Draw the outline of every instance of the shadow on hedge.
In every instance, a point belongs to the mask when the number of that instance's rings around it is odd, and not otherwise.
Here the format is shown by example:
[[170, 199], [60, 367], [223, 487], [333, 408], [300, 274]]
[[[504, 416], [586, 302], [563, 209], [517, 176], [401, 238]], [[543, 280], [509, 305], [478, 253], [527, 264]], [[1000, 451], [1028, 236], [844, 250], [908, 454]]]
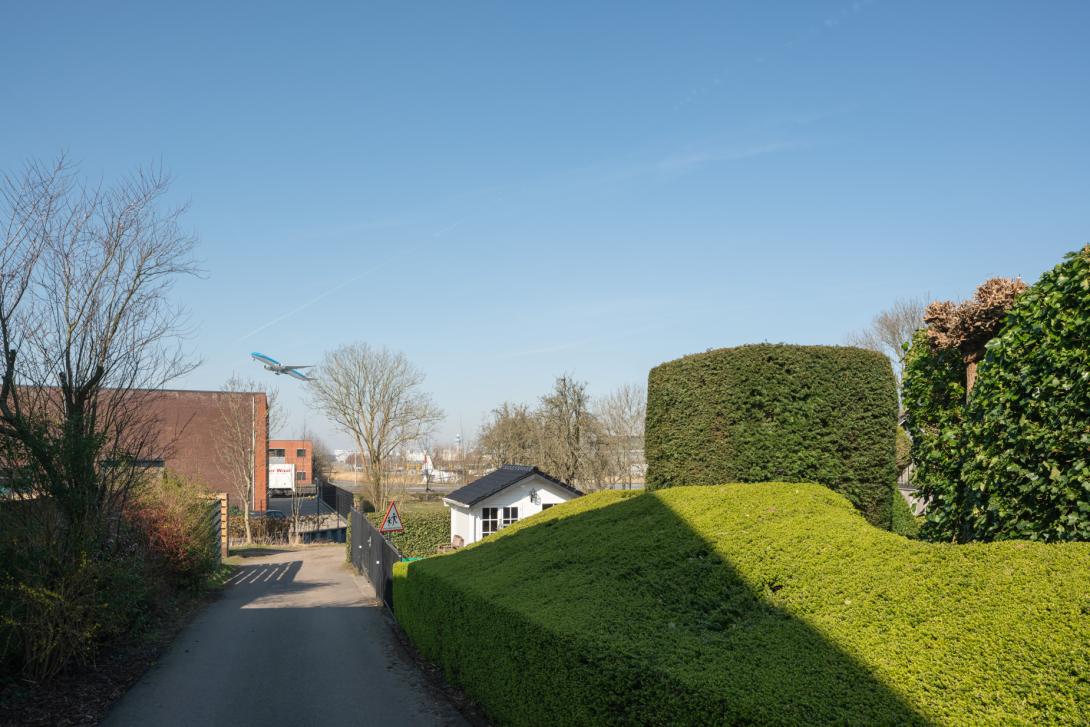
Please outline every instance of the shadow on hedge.
[[858, 661], [804, 621], [770, 602], [770, 595], [785, 586], [773, 577], [758, 591], [717, 555], [713, 546], [655, 496], [641, 495], [567, 517], [546, 519], [452, 555], [418, 562], [398, 574], [394, 594], [396, 616], [423, 654], [435, 661], [498, 721], [519, 724], [927, 724], [927, 720]]

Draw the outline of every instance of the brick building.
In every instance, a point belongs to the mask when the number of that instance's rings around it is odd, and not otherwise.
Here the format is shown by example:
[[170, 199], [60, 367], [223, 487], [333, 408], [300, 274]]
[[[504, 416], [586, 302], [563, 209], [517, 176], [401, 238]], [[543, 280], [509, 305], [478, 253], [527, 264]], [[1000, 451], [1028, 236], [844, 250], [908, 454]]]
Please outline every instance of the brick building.
[[268, 440], [268, 462], [270, 467], [278, 465], [291, 465], [294, 469], [294, 488], [306, 491], [312, 490], [314, 483], [313, 474], [313, 446], [311, 440], [289, 439]]
[[237, 436], [244, 447], [253, 454], [254, 491], [251, 509], [267, 510], [268, 482], [268, 401], [265, 393], [174, 390], [147, 392], [145, 405], [158, 425], [161, 463], [167, 470], [201, 482], [212, 492], [227, 492], [232, 504], [238, 504], [244, 490], [244, 483], [238, 483], [222, 460], [219, 443], [227, 436]]

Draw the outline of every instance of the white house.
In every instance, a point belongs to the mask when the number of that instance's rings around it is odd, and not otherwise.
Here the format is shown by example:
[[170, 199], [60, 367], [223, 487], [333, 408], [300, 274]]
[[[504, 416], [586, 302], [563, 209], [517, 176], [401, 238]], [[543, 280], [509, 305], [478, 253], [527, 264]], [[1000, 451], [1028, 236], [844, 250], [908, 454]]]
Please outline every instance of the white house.
[[455, 545], [468, 545], [515, 522], [555, 505], [583, 495], [578, 490], [543, 473], [535, 467], [516, 465], [503, 465], [498, 469], [452, 492], [442, 499], [451, 512], [451, 542]]

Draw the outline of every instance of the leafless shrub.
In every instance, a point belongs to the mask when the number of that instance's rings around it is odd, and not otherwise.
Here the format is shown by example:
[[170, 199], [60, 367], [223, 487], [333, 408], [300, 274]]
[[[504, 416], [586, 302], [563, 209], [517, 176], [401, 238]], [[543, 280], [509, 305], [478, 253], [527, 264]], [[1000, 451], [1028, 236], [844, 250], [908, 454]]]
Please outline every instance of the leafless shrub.
[[997, 334], [1003, 319], [1019, 294], [1028, 287], [1021, 279], [993, 278], [980, 285], [972, 299], [959, 303], [948, 301], [937, 301], [930, 304], [925, 311], [924, 320], [926, 324], [929, 343], [934, 350], [957, 349], [961, 353], [967, 366], [967, 390], [971, 390], [975, 380], [976, 364], [983, 358], [987, 342]]

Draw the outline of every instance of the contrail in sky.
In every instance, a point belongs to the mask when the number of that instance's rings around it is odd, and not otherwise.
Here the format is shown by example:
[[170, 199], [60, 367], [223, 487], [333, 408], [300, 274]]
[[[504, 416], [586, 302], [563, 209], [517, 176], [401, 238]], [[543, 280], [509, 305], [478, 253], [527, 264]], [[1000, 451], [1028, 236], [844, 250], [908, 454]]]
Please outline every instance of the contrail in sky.
[[[282, 321], [299, 313], [340, 290], [370, 274], [379, 263], [385, 262], [392, 256], [388, 255], [377, 258], [367, 270], [349, 278], [323, 292], [315, 297], [291, 310], [267, 322], [238, 338], [235, 342], [241, 342], [273, 326]], [[398, 253], [402, 254], [414, 251], [426, 245], [426, 243], [419, 243], [410, 247], [398, 249]]]

